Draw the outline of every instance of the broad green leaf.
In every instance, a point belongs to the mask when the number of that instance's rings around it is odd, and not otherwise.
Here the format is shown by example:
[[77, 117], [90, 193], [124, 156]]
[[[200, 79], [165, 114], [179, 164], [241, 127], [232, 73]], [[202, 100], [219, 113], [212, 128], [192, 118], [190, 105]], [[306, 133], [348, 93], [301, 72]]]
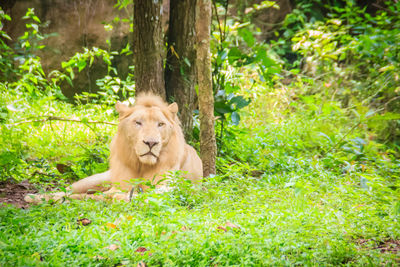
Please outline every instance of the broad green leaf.
[[184, 57], [183, 60], [185, 64], [189, 67], [191, 67], [191, 64], [188, 58], [186, 57]]
[[236, 107], [236, 109], [241, 109], [247, 106], [251, 102], [249, 98], [249, 100], [247, 100], [242, 96], [236, 96], [231, 99], [231, 103], [234, 103]]
[[233, 111], [235, 112], [232, 112], [231, 117], [232, 122], [234, 125], [238, 125], [240, 120], [240, 116], [237, 112]]
[[251, 47], [254, 45], [255, 41], [255, 39], [252, 33], [253, 32], [251, 32], [245, 28], [240, 28], [238, 31], [239, 34], [250, 48]]
[[239, 48], [235, 47], [234, 47], [230, 49], [228, 53], [228, 58], [229, 64], [232, 64], [239, 59], [243, 58], [243, 55]]
[[87, 63], [85, 60], [82, 60], [78, 62], [78, 71], [80, 72], [86, 67]]

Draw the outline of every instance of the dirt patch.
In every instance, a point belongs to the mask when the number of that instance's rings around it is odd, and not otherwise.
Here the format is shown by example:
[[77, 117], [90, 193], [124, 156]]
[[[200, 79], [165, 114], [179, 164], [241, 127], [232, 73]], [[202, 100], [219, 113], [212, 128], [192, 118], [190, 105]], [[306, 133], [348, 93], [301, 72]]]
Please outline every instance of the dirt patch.
[[382, 253], [391, 253], [395, 254], [400, 253], [400, 240], [390, 240], [383, 242], [383, 243], [376, 247], [377, 250], [378, 248], [381, 252]]
[[396, 254], [400, 253], [400, 240], [396, 240], [390, 239], [385, 241], [377, 242], [371, 239], [361, 239], [357, 240], [357, 242], [363, 249], [371, 247], [371, 248], [375, 250], [379, 250], [382, 253], [387, 253]]
[[25, 208], [29, 207], [29, 204], [24, 201], [24, 196], [29, 193], [36, 193], [37, 191], [34, 186], [27, 181], [24, 181], [20, 183], [5, 182], [0, 184], [0, 206], [6, 204], [11, 204], [19, 208]]

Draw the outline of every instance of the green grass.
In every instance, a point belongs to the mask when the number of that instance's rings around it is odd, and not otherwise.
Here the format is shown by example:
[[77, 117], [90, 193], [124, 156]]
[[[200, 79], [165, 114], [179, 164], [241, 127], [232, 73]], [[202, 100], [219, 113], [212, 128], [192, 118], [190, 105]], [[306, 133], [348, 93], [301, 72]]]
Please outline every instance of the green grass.
[[[60, 204], [45, 204], [25, 210], [8, 207], [0, 209], [1, 226], [0, 245], [1, 265], [10, 266], [34, 265], [53, 266], [134, 264], [142, 260], [151, 266], [156, 265], [190, 266], [221, 265], [336, 265], [344, 264], [367, 265], [398, 265], [399, 254], [384, 254], [373, 248], [383, 241], [400, 238], [400, 227], [392, 205], [395, 195], [387, 195], [382, 199], [356, 185], [337, 180], [336, 185], [317, 182], [321, 175], [325, 175], [332, 179], [329, 173], [315, 173], [309, 177], [293, 172], [280, 178], [291, 182], [280, 185], [271, 185], [270, 181], [276, 175], [267, 175], [261, 179], [246, 177], [231, 179], [212, 178], [205, 182], [202, 189], [191, 189], [185, 186], [170, 194], [158, 195], [147, 193], [130, 203], [111, 203], [86, 201], [76, 201]], [[77, 220], [81, 218], [88, 218], [93, 222], [87, 226], [78, 226]], [[113, 252], [106, 248], [113, 243], [121, 247]], [[358, 245], [360, 239], [371, 239], [367, 246]], [[134, 250], [144, 247], [150, 250], [142, 255]], [[225, 226], [228, 221], [241, 228], [232, 228]], [[219, 226], [225, 227], [228, 231], [220, 230]], [[105, 259], [96, 260], [97, 255]]]

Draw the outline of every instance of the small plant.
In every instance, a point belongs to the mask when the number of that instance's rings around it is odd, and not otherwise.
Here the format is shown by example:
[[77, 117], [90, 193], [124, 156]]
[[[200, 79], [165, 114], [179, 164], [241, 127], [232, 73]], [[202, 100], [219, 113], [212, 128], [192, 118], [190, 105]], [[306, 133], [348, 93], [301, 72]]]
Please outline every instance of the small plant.
[[18, 38], [19, 42], [18, 41], [16, 49], [22, 57], [18, 57], [15, 59], [21, 61], [19, 62], [24, 62], [24, 58], [28, 58], [36, 56], [37, 51], [42, 50], [45, 46], [40, 43], [43, 40], [48, 37], [48, 35], [44, 35], [40, 32], [40, 28], [47, 27], [47, 23], [42, 23], [39, 18], [35, 14], [33, 8], [28, 8], [28, 10], [23, 18], [23, 19], [27, 21], [25, 25], [27, 30], [24, 34]]
[[4, 77], [0, 77], [1, 79], [0, 81], [4, 81], [2, 80], [9, 77], [15, 72], [13, 59], [15, 55], [14, 51], [9, 47], [5, 40], [11, 40], [11, 38], [6, 32], [2, 30], [3, 28], [3, 21], [8, 20], [6, 21], [11, 21], [11, 17], [9, 15], [5, 14], [1, 7], [0, 8], [0, 55], [1, 53], [0, 62], [0, 73], [2, 73]]
[[[77, 53], [66, 62], [62, 62], [62, 68], [70, 75], [68, 76], [64, 75], [68, 82], [72, 85], [72, 81], [75, 76], [74, 72], [76, 71], [80, 72], [87, 67], [91, 66], [96, 58], [101, 58], [107, 66], [108, 70], [108, 74], [103, 78], [97, 80], [96, 83], [100, 89], [98, 93], [89, 93], [85, 92], [80, 95], [75, 96], [76, 100], [81, 103], [84, 101], [89, 101], [106, 104], [112, 106], [120, 99], [126, 99], [130, 97], [134, 94], [134, 82], [130, 74], [124, 81], [117, 77], [117, 70], [112, 65], [113, 55], [117, 52], [110, 52], [94, 47], [90, 49], [85, 48], [83, 53]], [[120, 53], [127, 53], [123, 51]]]

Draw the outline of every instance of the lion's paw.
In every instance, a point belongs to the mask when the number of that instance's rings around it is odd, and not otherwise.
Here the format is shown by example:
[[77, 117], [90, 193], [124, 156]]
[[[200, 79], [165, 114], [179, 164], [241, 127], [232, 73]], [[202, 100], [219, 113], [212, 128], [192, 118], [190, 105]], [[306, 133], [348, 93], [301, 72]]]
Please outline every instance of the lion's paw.
[[35, 204], [37, 204], [50, 201], [51, 200], [57, 202], [61, 200], [63, 200], [66, 195], [64, 192], [56, 192], [58, 193], [40, 194], [27, 194], [24, 198], [25, 202]]

